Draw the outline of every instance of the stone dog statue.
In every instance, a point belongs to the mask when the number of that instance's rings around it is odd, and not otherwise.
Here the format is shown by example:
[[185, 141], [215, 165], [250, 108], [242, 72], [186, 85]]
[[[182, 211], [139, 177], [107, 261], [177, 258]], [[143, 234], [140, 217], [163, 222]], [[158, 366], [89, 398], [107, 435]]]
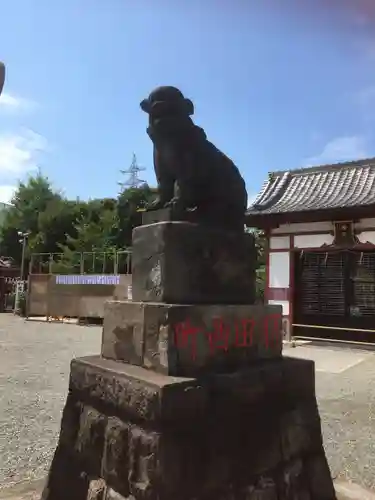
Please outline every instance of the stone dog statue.
[[194, 114], [194, 106], [177, 88], [169, 86], [156, 88], [140, 105], [142, 110], [149, 115], [149, 125], [147, 132], [154, 145], [154, 167], [158, 185], [158, 198], [147, 209], [154, 210], [170, 206], [174, 213], [181, 214], [181, 220], [185, 220], [183, 214], [194, 211], [194, 221], [233, 231], [243, 231], [245, 214], [247, 206], [247, 195], [245, 183], [234, 163], [208, 140], [203, 129], [195, 125], [190, 117]]

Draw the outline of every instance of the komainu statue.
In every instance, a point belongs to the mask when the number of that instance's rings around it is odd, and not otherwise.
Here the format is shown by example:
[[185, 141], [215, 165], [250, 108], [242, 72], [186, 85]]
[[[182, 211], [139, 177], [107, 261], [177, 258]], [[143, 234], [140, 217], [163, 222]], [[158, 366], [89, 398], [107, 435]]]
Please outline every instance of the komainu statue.
[[193, 212], [195, 221], [219, 228], [234, 231], [243, 231], [245, 213], [247, 206], [247, 195], [245, 183], [238, 169], [229, 158], [208, 141], [203, 129], [194, 124], [191, 117], [194, 113], [194, 104], [175, 87], [163, 86], [152, 91], [148, 98], [140, 102], [141, 109], [149, 115], [149, 125], [147, 132], [154, 145], [154, 165], [158, 186], [158, 198], [147, 209], [152, 210], [169, 207], [183, 219], [187, 212]]

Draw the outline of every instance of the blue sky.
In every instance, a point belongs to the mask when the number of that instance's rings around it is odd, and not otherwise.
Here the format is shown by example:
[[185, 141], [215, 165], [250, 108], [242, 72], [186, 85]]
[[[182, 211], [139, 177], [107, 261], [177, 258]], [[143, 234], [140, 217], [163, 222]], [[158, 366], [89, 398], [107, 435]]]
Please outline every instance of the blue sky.
[[141, 177], [153, 185], [152, 145], [145, 132], [147, 121], [138, 104], [156, 85], [176, 85], [195, 102], [197, 123], [205, 128], [209, 138], [236, 162], [245, 177], [250, 198], [257, 193], [268, 171], [375, 156], [374, 112], [375, 102], [375, 40], [373, 0], [262, 0], [37, 0], [13, 0], [1, 3], [0, 58], [7, 65], [7, 81], [0, 102], [0, 201], [8, 199], [16, 182], [38, 166], [70, 198], [108, 197], [116, 195], [122, 177], [119, 171], [129, 167], [134, 150], [141, 166], [146, 167]]

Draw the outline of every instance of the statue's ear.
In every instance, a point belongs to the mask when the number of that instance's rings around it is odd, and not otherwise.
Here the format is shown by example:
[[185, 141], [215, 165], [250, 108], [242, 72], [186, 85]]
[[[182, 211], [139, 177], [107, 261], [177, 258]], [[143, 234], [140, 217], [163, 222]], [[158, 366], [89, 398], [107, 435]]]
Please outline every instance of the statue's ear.
[[0, 60], [0, 95], [1, 95], [5, 80], [5, 66]]
[[149, 100], [148, 99], [144, 99], [140, 104], [141, 110], [149, 114], [151, 109]]
[[185, 99], [184, 101], [187, 114], [190, 116], [194, 114], [194, 107], [193, 102], [189, 99]]

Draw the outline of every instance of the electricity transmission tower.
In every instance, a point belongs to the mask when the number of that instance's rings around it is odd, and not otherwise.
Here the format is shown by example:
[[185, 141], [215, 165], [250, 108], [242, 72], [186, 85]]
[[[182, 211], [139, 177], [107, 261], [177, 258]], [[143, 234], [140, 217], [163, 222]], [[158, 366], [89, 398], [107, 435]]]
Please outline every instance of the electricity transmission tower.
[[133, 152], [132, 162], [128, 170], [119, 170], [123, 174], [129, 174], [127, 181], [118, 183], [123, 190], [128, 187], [132, 188], [136, 188], [141, 185], [145, 184], [145, 181], [140, 179], [138, 175], [139, 172], [146, 170], [145, 168], [139, 166], [137, 162], [136, 156]]

